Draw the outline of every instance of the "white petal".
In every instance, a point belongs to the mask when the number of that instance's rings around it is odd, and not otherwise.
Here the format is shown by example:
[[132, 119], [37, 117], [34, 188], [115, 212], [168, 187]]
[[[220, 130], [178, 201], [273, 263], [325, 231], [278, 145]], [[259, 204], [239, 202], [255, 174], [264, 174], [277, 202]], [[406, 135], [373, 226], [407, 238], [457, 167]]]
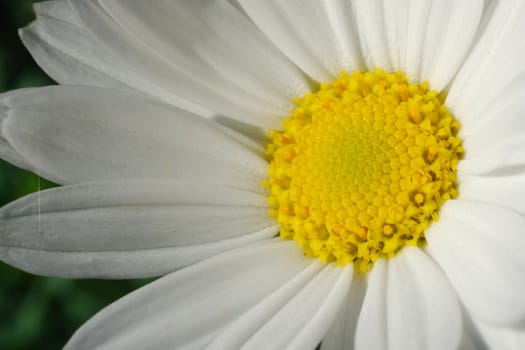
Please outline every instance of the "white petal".
[[387, 303], [387, 263], [384, 259], [380, 259], [375, 264], [372, 271], [368, 273], [368, 282], [367, 289], [356, 327], [355, 349], [359, 350], [364, 349], [375, 349], [377, 350], [388, 349], [388, 330], [387, 311], [389, 307]]
[[484, 350], [488, 350], [485, 342], [478, 329], [475, 325], [468, 311], [466, 311], [463, 306], [463, 331], [461, 343], [458, 349], [463, 350], [478, 350], [482, 349]]
[[310, 0], [276, 1], [240, 0], [239, 2], [250, 17], [265, 34], [295, 63], [314, 79], [320, 82], [332, 80], [342, 69], [352, 71], [362, 67], [359, 47], [353, 24], [353, 18], [351, 5], [349, 1], [339, 0]]
[[270, 242], [260, 243], [223, 254], [169, 275], [135, 292], [104, 309], [79, 329], [65, 348], [74, 350], [101, 348], [122, 349], [136, 348], [159, 349], [173, 348], [182, 349], [201, 341], [200, 349], [221, 329], [299, 274], [312, 263], [312, 259], [305, 259], [295, 242], [286, 242], [278, 239]]
[[384, 4], [382, 0], [356, 0], [352, 2], [354, 7], [356, 26], [358, 31], [361, 47], [365, 62], [369, 70], [373, 70], [376, 68], [380, 68], [386, 71], [391, 71], [394, 69], [390, 55], [389, 46], [386, 35], [386, 25]]
[[[385, 32], [391, 61], [394, 69], [403, 69], [413, 80], [414, 74], [405, 70], [407, 67], [406, 63], [409, 49], [409, 43], [412, 43], [413, 47], [421, 46], [424, 41], [424, 35], [425, 31], [423, 30], [429, 7], [428, 1], [417, 1], [413, 4], [408, 0], [401, 0], [396, 2], [388, 1], [384, 1], [382, 5], [384, 9]], [[421, 47], [419, 47], [418, 58], [415, 64], [420, 64], [421, 58]], [[420, 79], [417, 73], [416, 80]], [[414, 69], [417, 67], [410, 67]]]
[[[307, 92], [309, 88], [299, 70], [268, 42], [251, 22], [236, 9], [226, 2], [205, 3], [191, 2], [174, 4], [168, 0], [158, 0], [153, 5], [138, 1], [108, 0], [100, 0], [102, 6], [127, 30], [132, 33], [177, 67], [206, 82], [210, 81], [213, 75], [218, 75], [218, 79], [233, 83], [268, 103], [286, 111], [292, 107], [292, 98]], [[219, 87], [224, 89], [225, 81]]]
[[525, 59], [525, 22], [523, 18], [525, 14], [525, 3], [520, 0], [510, 0], [506, 1], [491, 2], [495, 8], [487, 10], [489, 14], [486, 25], [471, 53], [463, 66], [459, 71], [451, 87], [447, 100], [447, 104], [461, 121], [473, 120], [483, 112], [484, 108], [491, 102], [516, 78], [524, 74], [523, 63]]
[[[431, 88], [437, 91], [441, 91], [449, 84], [464, 61], [471, 48], [479, 27], [484, 7], [484, 0], [465, 1], [447, 0], [433, 0], [431, 7], [430, 16], [426, 19], [425, 28], [426, 34], [424, 40], [422, 63], [421, 80], [428, 81]], [[412, 1], [416, 4], [421, 1]]]
[[[71, 5], [91, 34], [116, 56], [122, 60], [127, 68], [155, 82], [159, 89], [205, 107], [219, 115], [224, 115], [265, 128], [276, 128], [280, 126], [280, 117], [288, 114], [291, 106], [285, 96], [305, 93], [309, 88], [297, 69], [263, 37], [241, 12], [226, 1], [215, 1], [210, 3], [161, 1], [154, 4], [139, 2], [104, 2], [104, 7], [97, 1], [70, 0]], [[283, 95], [273, 90], [281, 82], [280, 88], [288, 92]], [[107, 12], [106, 7], [114, 14], [118, 14], [118, 21]], [[277, 79], [275, 85], [270, 77]]]
[[20, 155], [35, 167], [39, 173], [53, 181], [61, 183], [76, 183], [88, 181], [123, 178], [174, 177], [196, 179], [206, 183], [221, 184], [253, 190], [260, 188], [260, 181], [265, 175], [266, 162], [261, 158], [262, 147], [258, 153], [245, 147], [218, 125], [171, 106], [132, 94], [106, 89], [79, 87], [62, 87], [58, 86], [23, 91], [0, 96], [0, 105], [5, 105], [7, 117], [0, 119], [2, 135]]
[[491, 326], [486, 325], [481, 322], [477, 322], [477, 326], [481, 335], [485, 341], [489, 349], [521, 350], [525, 349], [525, 329], [521, 328], [516, 329], [508, 328], [498, 328]]
[[339, 309], [343, 305], [351, 282], [353, 270], [350, 264], [342, 268], [330, 264], [304, 288], [283, 308], [277, 313], [243, 346], [247, 349], [262, 349], [268, 344], [271, 349], [298, 349], [314, 349], [319, 344], [337, 315]]
[[512, 325], [523, 320], [525, 316], [525, 301], [522, 293], [525, 288], [525, 260], [522, 253], [525, 237], [522, 231], [525, 224], [525, 218], [515, 212], [497, 206], [463, 200], [447, 201], [441, 210], [439, 222], [431, 225], [426, 234], [428, 245], [427, 249], [445, 271], [466, 308], [474, 317], [493, 325]]
[[172, 104], [201, 115], [212, 117], [214, 113], [209, 110], [165, 90], [158, 85], [157, 81], [128, 66], [126, 58], [115, 55], [105, 47], [88, 32], [67, 1], [47, 1], [35, 4], [37, 19], [27, 27], [20, 30], [21, 39], [39, 65], [54, 79], [61, 84], [109, 87], [115, 87], [123, 89], [136, 89], [147, 95], [155, 96]]
[[522, 113], [525, 108], [525, 77], [516, 78], [514, 82], [507, 87], [478, 115], [474, 118], [466, 119], [462, 124], [461, 135], [466, 152], [465, 157], [458, 165], [458, 171], [469, 174], [481, 174], [491, 172], [500, 172], [507, 168], [525, 165], [525, 120]]
[[[27, 169], [33, 171], [35, 170], [33, 166], [18, 152], [14, 148], [4, 136], [1, 131], [1, 127], [7, 117], [8, 107], [4, 105], [0, 102], [0, 157], [4, 160], [18, 167]], [[13, 95], [30, 89], [24, 90], [16, 90], [4, 93], [0, 96], [6, 97], [13, 94]]]
[[[220, 333], [207, 348], [208, 350], [215, 349], [240, 349], [246, 342], [252, 336], [280, 310], [294, 298], [298, 297], [298, 293], [319, 274], [324, 265], [323, 263], [316, 259], [304, 270], [265, 299], [224, 328]], [[288, 324], [280, 325], [285, 328]]]
[[399, 255], [387, 262], [381, 261], [371, 273], [370, 280], [357, 328], [356, 341], [356, 349], [450, 349], [457, 348], [461, 338], [461, 315], [460, 306], [447, 278], [435, 263], [418, 248], [410, 247], [405, 247]]
[[[121, 71], [118, 67], [122, 67], [111, 53], [94, 40], [90, 35], [82, 30], [77, 23], [72, 23], [46, 15], [39, 10], [37, 14], [39, 19], [20, 31], [20, 36], [23, 42], [41, 68], [56, 81], [61, 84], [74, 85], [83, 85], [130, 89], [132, 85], [140, 89], [142, 86], [137, 82], [131, 85], [133, 81], [125, 78], [125, 76], [132, 75], [125, 71]], [[67, 10], [68, 6], [66, 2], [60, 2]], [[44, 6], [40, 6], [36, 9], [46, 8]], [[127, 80], [127, 84], [123, 82]]]
[[275, 222], [268, 216], [264, 196], [234, 189], [173, 180], [126, 180], [68, 186], [35, 193], [9, 204], [0, 210], [0, 259], [6, 262], [33, 273], [66, 277], [140, 277], [161, 275], [229, 249], [275, 235], [278, 230]]
[[[203, 185], [199, 183], [173, 180], [122, 180], [66, 186], [34, 193], [9, 204], [0, 210], [4, 229], [10, 233], [5, 238], [5, 243], [22, 247], [29, 245], [34, 248], [45, 249], [52, 247], [62, 250], [69, 250], [82, 247], [87, 250], [110, 248], [107, 244], [116, 244], [122, 249], [133, 249], [145, 244], [151, 247], [160, 247], [172, 245], [189, 245], [209, 242], [238, 235], [244, 232], [251, 232], [274, 225], [274, 221], [267, 213], [264, 196], [249, 192], [229, 188]], [[31, 242], [30, 238], [39, 227], [40, 242]], [[73, 232], [75, 227], [82, 230], [99, 231], [80, 234]], [[112, 221], [117, 225], [124, 225], [122, 230], [110, 225]], [[144, 234], [149, 238], [145, 243]]]
[[409, 80], [415, 82], [428, 81], [432, 89], [440, 91], [449, 83], [464, 60], [477, 31], [483, 8], [483, 1], [461, 2], [450, 0], [444, 1], [430, 0], [418, 1], [404, 0], [395, 2], [383, 0], [356, 0], [354, 3], [361, 45], [367, 65], [370, 70], [377, 68], [388, 70], [401, 70], [408, 74]]
[[68, 0], [49, 0], [42, 2], [34, 3], [33, 8], [35, 12], [38, 16], [43, 16], [57, 19], [69, 23], [74, 24], [78, 24], [81, 22], [79, 20], [73, 12], [67, 1]]
[[505, 176], [491, 176], [487, 175], [475, 176], [463, 176], [460, 187], [461, 200], [463, 199], [483, 202], [489, 204], [495, 204], [518, 212], [525, 216], [525, 171]]
[[387, 282], [388, 336], [389, 349], [455, 349], [459, 343], [462, 331], [462, 319], [460, 305], [448, 279], [434, 261], [425, 254], [419, 248], [405, 247], [399, 255], [389, 261]]
[[[4, 139], [0, 133], [0, 154], [2, 159], [18, 167], [30, 170], [34, 169], [23, 157], [23, 156], [18, 153], [9, 143], [9, 142]], [[0, 124], [1, 126], [1, 121]]]
[[321, 350], [345, 350], [351, 348], [354, 344], [356, 327], [362, 304], [366, 291], [366, 279], [362, 277], [354, 275], [344, 306], [340, 309], [339, 314], [332, 324], [322, 342]]

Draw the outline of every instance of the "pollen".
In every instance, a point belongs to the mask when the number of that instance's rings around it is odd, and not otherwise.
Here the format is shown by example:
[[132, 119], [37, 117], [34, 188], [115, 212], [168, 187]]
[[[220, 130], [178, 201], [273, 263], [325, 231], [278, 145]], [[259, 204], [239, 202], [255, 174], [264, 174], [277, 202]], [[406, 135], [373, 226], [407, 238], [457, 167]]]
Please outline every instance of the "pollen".
[[279, 222], [281, 238], [295, 240], [306, 256], [318, 258], [324, 262], [342, 265], [352, 263], [356, 272], [367, 273], [379, 258], [392, 258], [406, 245], [422, 247], [426, 244], [424, 232], [432, 222], [437, 221], [440, 207], [445, 201], [458, 197], [456, 169], [463, 152], [461, 139], [457, 136], [460, 126], [444, 105], [446, 95], [429, 89], [428, 83], [409, 84], [404, 72], [388, 73], [378, 69], [373, 72], [342, 73], [334, 82], [322, 84], [317, 92], [295, 99], [295, 109], [283, 122], [282, 130], [269, 132], [270, 140], [266, 150], [269, 163], [268, 178], [263, 184], [267, 189], [271, 215]]

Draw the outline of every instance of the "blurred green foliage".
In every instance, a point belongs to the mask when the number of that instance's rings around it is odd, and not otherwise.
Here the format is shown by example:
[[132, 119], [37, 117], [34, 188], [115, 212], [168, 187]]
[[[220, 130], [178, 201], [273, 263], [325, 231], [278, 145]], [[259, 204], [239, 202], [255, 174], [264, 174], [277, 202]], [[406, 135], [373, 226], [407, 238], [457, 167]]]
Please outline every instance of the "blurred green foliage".
[[[28, 274], [0, 262], [0, 350], [60, 349], [76, 329], [97, 311], [113, 301], [147, 282], [143, 280], [127, 281], [82, 280], [69, 280], [41, 277]], [[17, 28], [27, 25], [35, 18], [31, 6], [37, 0], [0, 0], [0, 67], [0, 92], [24, 87], [54, 84], [38, 67], [24, 48], [17, 35]], [[54, 186], [53, 184], [29, 172], [17, 168], [0, 160], [0, 206], [32, 192]]]

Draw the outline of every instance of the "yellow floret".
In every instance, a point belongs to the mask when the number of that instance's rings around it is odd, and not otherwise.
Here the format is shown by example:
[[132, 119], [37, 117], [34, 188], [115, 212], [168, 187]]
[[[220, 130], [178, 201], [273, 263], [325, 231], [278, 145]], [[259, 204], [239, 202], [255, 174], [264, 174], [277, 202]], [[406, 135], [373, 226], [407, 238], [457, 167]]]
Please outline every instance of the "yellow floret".
[[294, 100], [297, 107], [283, 123], [283, 130], [270, 132], [271, 141], [267, 147], [267, 153], [270, 163], [267, 180], [263, 184], [268, 189], [270, 212], [281, 225], [281, 237], [296, 240], [306, 255], [342, 265], [352, 262], [357, 272], [365, 273], [370, 270], [377, 259], [393, 257], [405, 245], [424, 246], [424, 231], [432, 221], [437, 220], [439, 208], [445, 200], [458, 197], [455, 168], [463, 153], [462, 143], [457, 134], [460, 126], [443, 104], [445, 95], [430, 91], [427, 84], [409, 84], [403, 72], [389, 73], [377, 70], [372, 72], [341, 73], [340, 77], [329, 84], [322, 84], [319, 91]]

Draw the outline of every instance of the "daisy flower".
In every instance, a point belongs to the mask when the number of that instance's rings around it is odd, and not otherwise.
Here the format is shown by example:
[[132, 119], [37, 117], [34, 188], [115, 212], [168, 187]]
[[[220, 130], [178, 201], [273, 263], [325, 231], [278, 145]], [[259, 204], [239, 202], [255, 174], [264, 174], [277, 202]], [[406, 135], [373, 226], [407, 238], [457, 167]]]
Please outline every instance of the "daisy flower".
[[193, 1], [55, 0], [36, 5], [37, 20], [19, 34], [36, 61], [60, 85], [13, 91], [0, 95], [0, 153], [3, 159], [65, 186], [32, 194], [0, 209], [0, 260], [32, 273], [70, 278], [112, 278], [163, 277], [100, 311], [71, 337], [66, 349], [314, 349], [321, 343], [321, 349], [522, 349], [525, 345], [525, 258], [521, 249], [525, 243], [525, 124], [524, 120], [525, 2], [520, 0], [426, 1], [346, 0], [197, 0]]

